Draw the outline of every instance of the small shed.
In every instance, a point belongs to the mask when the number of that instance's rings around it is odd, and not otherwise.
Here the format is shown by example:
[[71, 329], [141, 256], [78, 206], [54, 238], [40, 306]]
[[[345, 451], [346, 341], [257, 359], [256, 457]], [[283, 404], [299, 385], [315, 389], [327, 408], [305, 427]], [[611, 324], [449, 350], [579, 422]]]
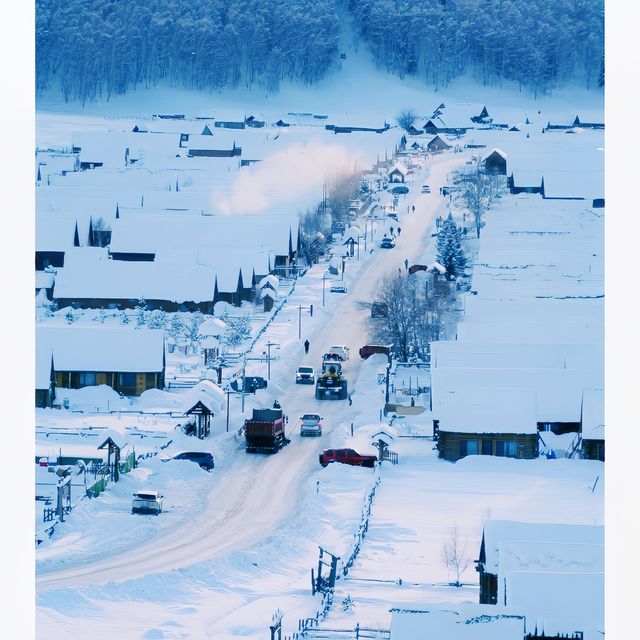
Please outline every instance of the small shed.
[[393, 183], [404, 183], [406, 177], [408, 173], [408, 169], [401, 163], [397, 163], [392, 166], [387, 176], [388, 182]]
[[484, 164], [486, 172], [489, 173], [503, 175], [507, 175], [507, 154], [503, 151], [496, 148], [484, 159]]
[[[114, 482], [119, 481], [119, 468], [121, 455], [127, 445], [127, 442], [123, 435], [113, 430], [108, 430], [106, 436], [102, 442], [97, 448], [98, 450], [107, 449], [107, 464], [111, 469], [111, 476]], [[111, 457], [113, 454], [113, 465], [111, 468]]]
[[219, 357], [220, 351], [220, 342], [218, 338], [211, 336], [206, 336], [200, 340], [200, 346], [203, 358], [203, 363], [205, 367], [213, 361], [214, 361]]
[[439, 136], [437, 134], [427, 145], [427, 150], [432, 153], [440, 152], [451, 148], [451, 146], [444, 140]]
[[263, 305], [263, 312], [270, 312], [273, 308], [275, 302], [278, 298], [277, 292], [268, 287], [266, 287], [260, 291], [259, 295], [259, 299]]
[[183, 405], [185, 415], [191, 416], [195, 416], [196, 424], [196, 436], [201, 439], [210, 435], [210, 424], [211, 416], [214, 416], [221, 411], [224, 404], [224, 392], [221, 387], [209, 380], [200, 380], [187, 395]]
[[198, 334], [200, 338], [212, 337], [219, 338], [226, 331], [228, 327], [226, 323], [220, 319], [215, 317], [212, 317], [202, 322], [198, 330]]

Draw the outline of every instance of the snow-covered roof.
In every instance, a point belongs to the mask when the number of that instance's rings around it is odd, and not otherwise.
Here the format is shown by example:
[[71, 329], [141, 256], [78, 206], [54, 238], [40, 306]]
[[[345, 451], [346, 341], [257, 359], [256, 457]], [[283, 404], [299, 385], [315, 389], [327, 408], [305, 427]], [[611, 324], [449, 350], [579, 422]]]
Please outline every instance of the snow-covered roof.
[[[178, 264], [150, 262], [135, 262], [115, 260], [97, 261], [89, 271], [81, 265], [73, 265], [59, 269], [54, 286], [54, 294], [55, 298], [74, 299], [132, 299], [165, 300], [181, 303], [186, 301], [197, 302], [213, 301], [215, 279], [219, 272], [210, 267], [188, 264]], [[236, 291], [237, 273], [236, 269], [232, 291]], [[219, 289], [227, 291], [219, 285]]]
[[478, 388], [497, 390], [516, 389], [526, 389], [536, 393], [536, 422], [580, 422], [583, 390], [590, 388], [603, 388], [603, 370], [552, 369], [544, 368], [524, 368], [519, 369], [511, 368], [498, 369], [478, 368], [447, 368], [439, 367], [432, 370], [432, 402], [435, 411], [448, 395]]
[[388, 174], [390, 174], [396, 171], [400, 172], [403, 176], [406, 176], [408, 172], [408, 169], [403, 163], [397, 162], [389, 169]]
[[247, 254], [260, 249], [264, 251], [270, 250], [276, 255], [288, 255], [290, 237], [294, 250], [297, 245], [299, 221], [296, 214], [226, 215], [214, 215], [173, 214], [168, 212], [163, 214], [145, 214], [141, 208], [137, 214], [132, 214], [113, 222], [110, 248], [112, 252], [139, 252], [154, 253], [162, 249], [188, 248], [194, 251], [200, 248], [213, 251], [225, 248], [236, 248]]
[[549, 636], [571, 632], [577, 629], [583, 631], [585, 640], [593, 640], [604, 637], [604, 606], [605, 600], [603, 572], [532, 572], [511, 572], [499, 586], [498, 597], [506, 600], [510, 607], [523, 611], [526, 615], [528, 629], [536, 628], [545, 632]]
[[[100, 448], [106, 448], [107, 440], [111, 440], [116, 447], [122, 451], [126, 448], [127, 444], [127, 440], [125, 435], [113, 429], [108, 429], [101, 433], [98, 439], [99, 444], [97, 446]], [[101, 445], [105, 445], [104, 447]]]
[[513, 181], [513, 186], [517, 188], [530, 188], [534, 187], [538, 188], [541, 186], [543, 177], [542, 171], [513, 169], [511, 173]]
[[533, 368], [582, 369], [602, 369], [604, 365], [604, 349], [602, 344], [584, 344], [502, 343], [456, 341], [438, 341], [430, 343], [431, 368], [444, 367], [492, 368]]
[[601, 389], [586, 389], [583, 391], [582, 412], [582, 425], [581, 429], [583, 439], [588, 440], [605, 440], [604, 391]]
[[200, 340], [200, 347], [203, 349], [214, 349], [219, 348], [220, 342], [218, 338], [211, 336], [206, 336]]
[[495, 153], [499, 154], [501, 156], [506, 159], [509, 156], [506, 152], [501, 149], [497, 147], [494, 147], [485, 155], [485, 159]]
[[[485, 567], [487, 572], [498, 575], [501, 546], [508, 542], [518, 541], [521, 547], [528, 543], [539, 546], [542, 542], [581, 545], [593, 545], [600, 546], [604, 545], [604, 527], [599, 525], [582, 525], [551, 523], [537, 523], [490, 519], [485, 522], [483, 530], [483, 536], [485, 556]], [[539, 559], [538, 564], [548, 561], [557, 556], [548, 555], [546, 559]], [[551, 554], [552, 546], [544, 547]], [[575, 553], [584, 553], [583, 549]]]
[[182, 406], [185, 413], [194, 407], [200, 402], [212, 413], [218, 413], [224, 407], [225, 396], [224, 392], [220, 386], [209, 380], [201, 380], [189, 391], [185, 394], [184, 401]]
[[228, 327], [226, 323], [220, 319], [215, 317], [211, 317], [201, 323], [199, 327], [198, 334], [200, 336], [208, 336], [217, 337], [223, 334]]
[[258, 287], [261, 289], [269, 285], [272, 289], [277, 290], [279, 285], [279, 281], [278, 277], [272, 274], [268, 274], [262, 278], [258, 283]]
[[391, 640], [521, 640], [523, 636], [524, 621], [522, 616], [517, 614], [514, 609], [507, 609], [494, 605], [462, 604], [429, 604], [422, 603], [413, 605], [404, 604], [391, 609]]
[[537, 434], [536, 405], [536, 393], [530, 389], [498, 388], [482, 388], [482, 377], [478, 376], [478, 387], [458, 389], [434, 395], [433, 408], [433, 417], [439, 420], [439, 431], [465, 433]]
[[577, 198], [592, 199], [604, 197], [604, 175], [602, 171], [576, 171], [567, 170], [563, 171], [544, 171], [544, 193], [546, 198]]
[[274, 290], [268, 287], [261, 289], [259, 295], [259, 299], [262, 300], [266, 297], [269, 297], [275, 300], [279, 298], [277, 290]]
[[164, 369], [164, 331], [153, 329], [90, 327], [72, 325], [63, 327], [41, 326], [36, 327], [36, 343], [38, 352], [53, 353], [55, 371], [106, 372], [158, 372]]
[[75, 214], [69, 214], [54, 212], [48, 212], [36, 215], [35, 232], [36, 230], [35, 247], [35, 251], [66, 251], [74, 246], [74, 240], [76, 225], [78, 229], [78, 240], [81, 245], [86, 245], [88, 238], [88, 220], [78, 219]]

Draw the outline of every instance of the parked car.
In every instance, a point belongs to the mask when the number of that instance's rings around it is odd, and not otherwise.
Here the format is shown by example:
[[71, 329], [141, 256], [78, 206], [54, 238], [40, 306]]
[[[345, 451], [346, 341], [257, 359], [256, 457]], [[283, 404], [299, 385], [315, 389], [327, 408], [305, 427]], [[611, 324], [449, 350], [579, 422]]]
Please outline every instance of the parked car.
[[396, 186], [391, 189], [391, 193], [398, 194], [407, 194], [409, 191], [408, 187], [404, 185], [399, 185], [397, 186]]
[[132, 514], [139, 513], [152, 513], [158, 516], [162, 509], [163, 496], [157, 490], [142, 490], [133, 494], [133, 498], [131, 512]]
[[393, 212], [389, 213], [387, 213], [387, 217], [393, 219], [394, 221], [398, 221], [398, 218], [397, 213]]
[[329, 352], [338, 354], [341, 358], [344, 361], [349, 359], [349, 348], [345, 345], [332, 345], [329, 350]]
[[345, 285], [341, 282], [333, 282], [331, 285], [330, 290], [331, 292], [342, 293], [346, 293], [347, 291], [346, 285]]
[[332, 462], [337, 462], [354, 466], [373, 467], [378, 457], [374, 455], [362, 455], [352, 449], [325, 449], [319, 456], [319, 461], [322, 466], [325, 467]]
[[384, 236], [380, 244], [380, 248], [384, 248], [386, 249], [395, 247], [395, 242], [394, 238], [389, 236]]
[[426, 194], [430, 193], [430, 189], [429, 185], [425, 184], [421, 186], [421, 193]]
[[322, 436], [322, 418], [317, 414], [304, 414], [300, 419], [300, 436]]
[[308, 366], [300, 366], [296, 371], [296, 384], [315, 384], [315, 372], [313, 368]]
[[359, 349], [359, 354], [362, 359], [366, 359], [374, 354], [382, 353], [388, 355], [390, 351], [390, 345], [371, 344], [367, 344]]
[[371, 306], [371, 318], [378, 317], [387, 317], [388, 313], [388, 308], [386, 302], [373, 302]]
[[171, 460], [187, 460], [196, 463], [204, 470], [209, 471], [214, 468], [214, 459], [212, 454], [208, 452], [182, 452], [170, 457], [163, 458], [162, 462], [167, 462]]

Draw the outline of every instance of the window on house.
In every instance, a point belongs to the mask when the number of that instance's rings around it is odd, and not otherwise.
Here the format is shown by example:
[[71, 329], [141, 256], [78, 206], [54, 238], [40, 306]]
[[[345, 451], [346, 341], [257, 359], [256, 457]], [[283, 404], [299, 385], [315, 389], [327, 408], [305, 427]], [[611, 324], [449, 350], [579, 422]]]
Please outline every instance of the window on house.
[[478, 440], [460, 440], [460, 458], [468, 455], [473, 455], [478, 453]]
[[82, 387], [85, 386], [96, 386], [96, 374], [93, 372], [82, 372], [78, 374], [78, 385]]
[[510, 457], [517, 457], [518, 449], [517, 442], [514, 440], [510, 440], [505, 442], [505, 456]]
[[132, 388], [136, 386], [136, 373], [119, 373], [118, 376], [118, 384], [121, 388], [125, 387]]

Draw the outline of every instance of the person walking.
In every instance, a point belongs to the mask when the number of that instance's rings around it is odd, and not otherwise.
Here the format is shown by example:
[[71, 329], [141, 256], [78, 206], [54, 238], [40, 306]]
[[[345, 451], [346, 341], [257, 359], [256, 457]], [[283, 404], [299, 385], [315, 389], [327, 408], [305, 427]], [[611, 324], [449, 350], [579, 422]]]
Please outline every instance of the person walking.
[[393, 233], [393, 226], [390, 226], [390, 234], [391, 236], [395, 235]]
[[305, 339], [304, 344], [305, 355], [306, 354], [308, 354], [309, 350], [310, 344], [308, 339]]
[[398, 225], [397, 231], [398, 237], [399, 237], [401, 233], [401, 229]]
[[405, 258], [404, 263], [406, 271], [407, 269], [408, 271], [408, 266], [409, 262], [408, 259]]
[[412, 213], [415, 213], [415, 205], [412, 205]]
[[349, 406], [351, 406], [353, 402], [352, 403], [352, 398], [350, 393], [348, 396], [348, 400]]

